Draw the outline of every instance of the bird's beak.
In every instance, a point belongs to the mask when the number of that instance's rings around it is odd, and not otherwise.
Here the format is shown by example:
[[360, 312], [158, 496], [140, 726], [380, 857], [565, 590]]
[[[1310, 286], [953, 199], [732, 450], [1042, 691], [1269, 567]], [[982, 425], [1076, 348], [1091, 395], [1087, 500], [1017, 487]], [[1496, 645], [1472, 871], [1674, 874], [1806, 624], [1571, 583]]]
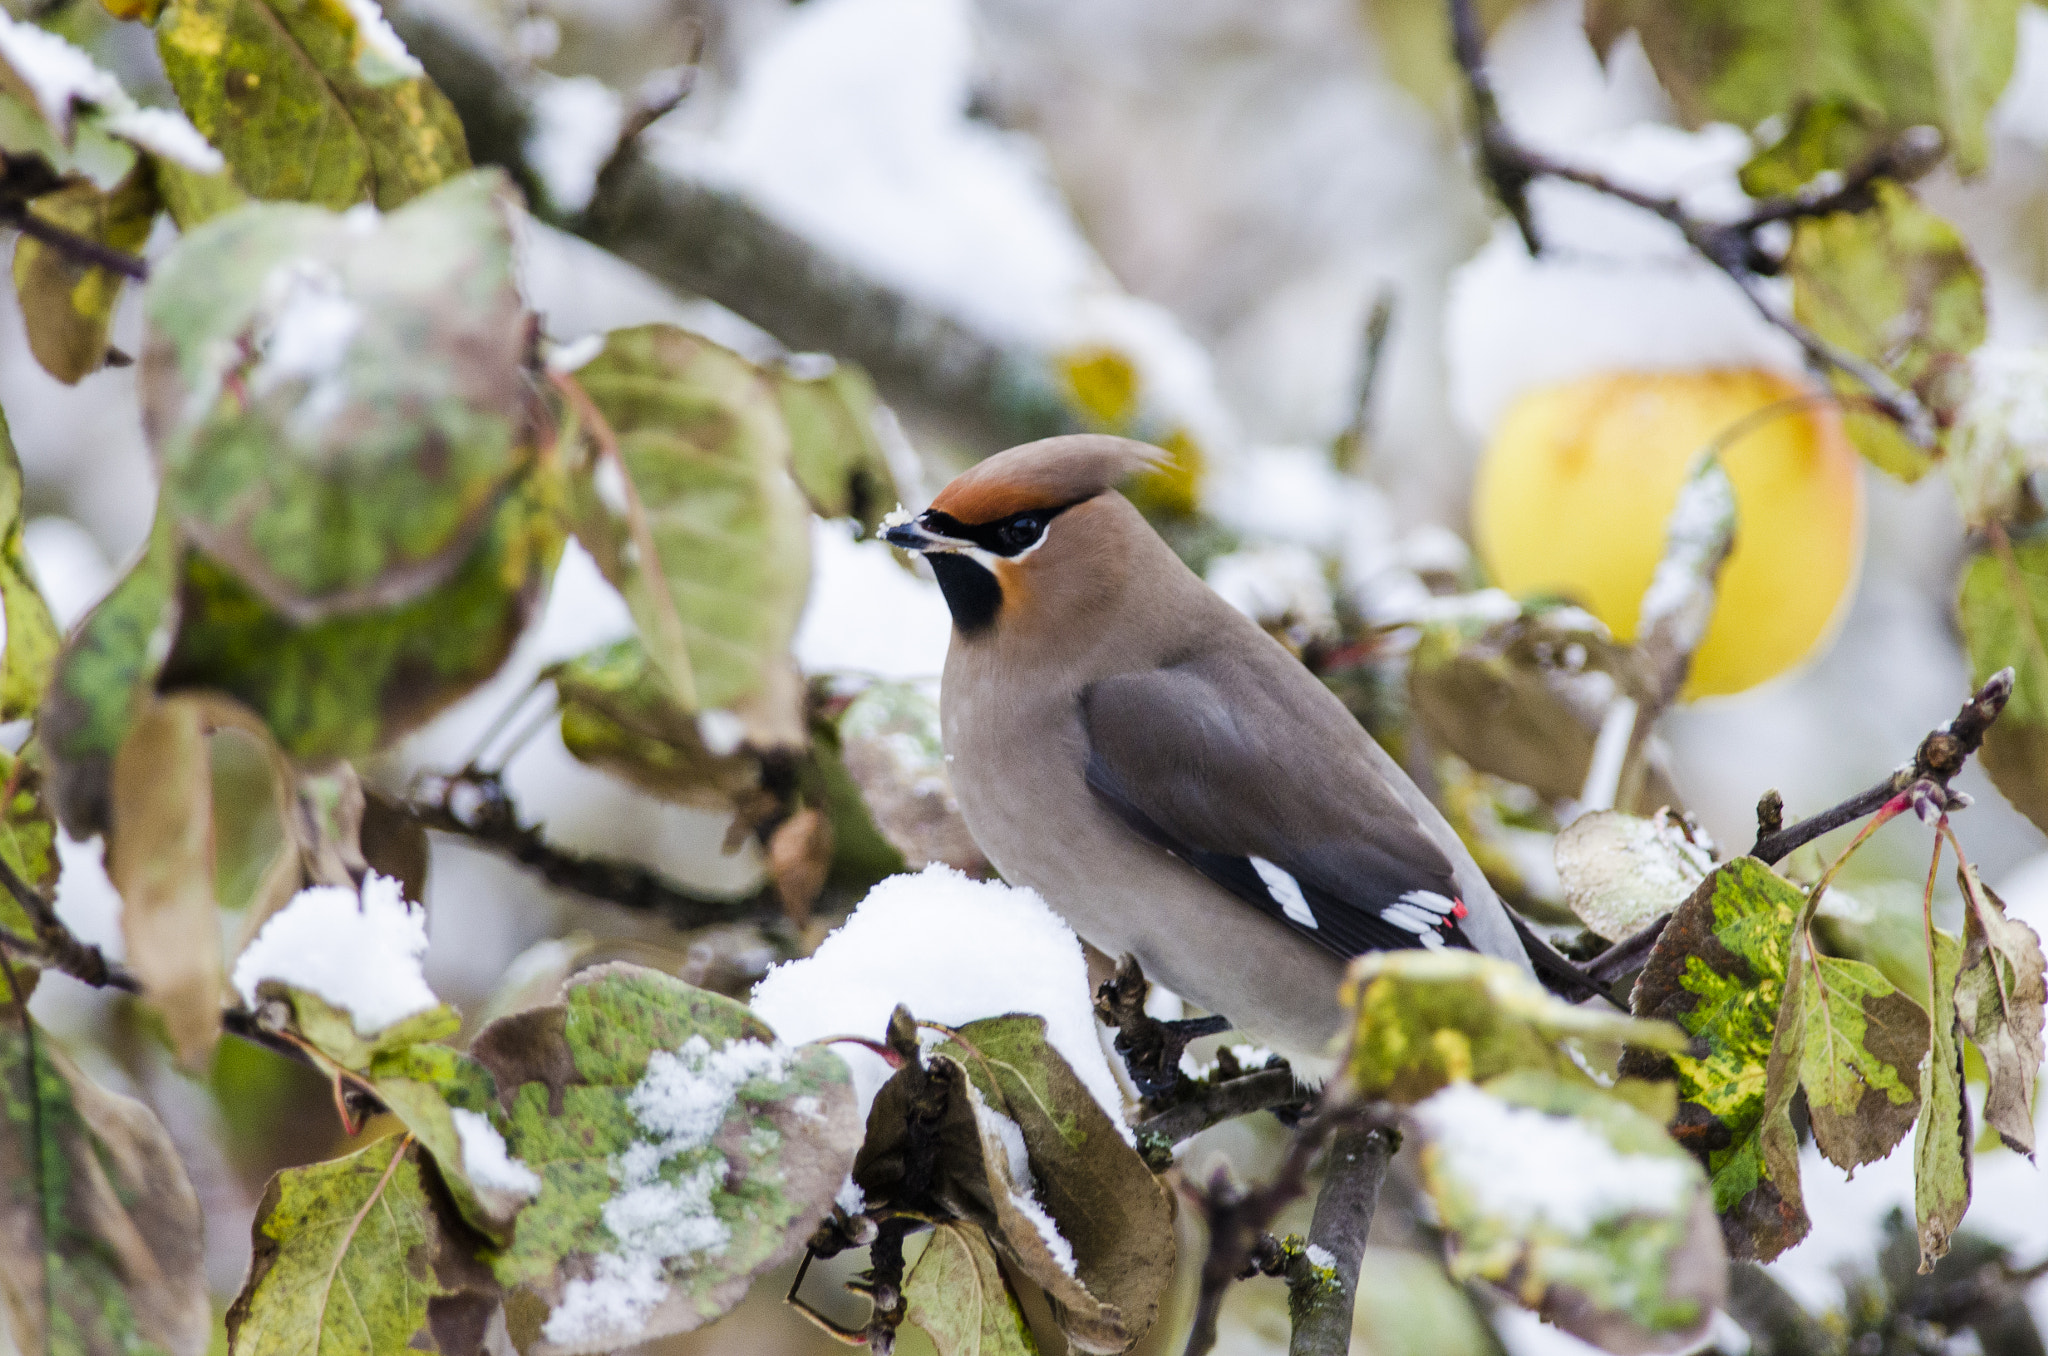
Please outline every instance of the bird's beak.
[[903, 549], [920, 553], [953, 552], [971, 548], [973, 543], [933, 532], [924, 525], [924, 515], [913, 516], [907, 510], [899, 509], [884, 519], [880, 535], [886, 542]]

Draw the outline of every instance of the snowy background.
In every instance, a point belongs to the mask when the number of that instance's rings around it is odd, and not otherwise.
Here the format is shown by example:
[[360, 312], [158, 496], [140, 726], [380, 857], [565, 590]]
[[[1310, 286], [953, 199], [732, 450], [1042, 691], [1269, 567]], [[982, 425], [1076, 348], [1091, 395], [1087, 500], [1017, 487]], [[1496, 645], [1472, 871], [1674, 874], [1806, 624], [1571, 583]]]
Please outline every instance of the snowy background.
[[[581, 202], [638, 79], [687, 55], [686, 20], [706, 32], [705, 72], [688, 101], [649, 132], [649, 151], [682, 172], [735, 190], [808, 239], [999, 342], [1060, 350], [1102, 342], [1133, 356], [1162, 420], [1194, 430], [1211, 456], [1204, 506], [1249, 545], [1211, 576], [1240, 605], [1329, 611], [1329, 576], [1369, 615], [1420, 571], [1462, 565], [1472, 466], [1496, 415], [1527, 387], [1600, 370], [1752, 365], [1797, 371], [1797, 353], [1664, 229], [1628, 208], [1545, 187], [1535, 206], [1557, 253], [1534, 265], [1476, 188], [1451, 118], [1452, 95], [1394, 79], [1356, 0], [556, 0], [468, 14], [507, 33], [546, 69], [542, 122], [527, 150], [559, 207]], [[1951, 611], [1963, 530], [1940, 476], [1908, 488], [1871, 473], [1863, 577], [1831, 648], [1805, 667], [1758, 690], [1674, 711], [1664, 722], [1680, 793], [1722, 843], [1747, 842], [1758, 793], [1777, 786], [1795, 815], [1867, 786], [1956, 708], [1968, 682]], [[10, 290], [0, 289], [0, 394], [29, 477], [28, 552], [62, 621], [82, 613], [141, 545], [154, 500], [128, 368], [59, 387], [30, 358]], [[1507, 119], [1533, 142], [1704, 205], [1730, 202], [1749, 141], [1733, 128], [1683, 133], [1631, 37], [1603, 69], [1582, 34], [1576, 0], [1540, 0], [1507, 23], [1491, 50]], [[1989, 278], [1993, 342], [2014, 347], [2048, 340], [2048, 13], [2028, 8], [2018, 73], [1998, 110], [1988, 172], [1923, 185], [1933, 206], [1963, 229]], [[663, 942], [659, 926], [558, 895], [501, 862], [440, 840], [432, 866], [427, 976], [439, 996], [473, 1013], [530, 946], [578, 931], [619, 945]], [[762, 869], [753, 853], [721, 854], [723, 823], [644, 796], [570, 758], [549, 730], [512, 765], [514, 796], [564, 846], [643, 859], [708, 890], [748, 890]], [[935, 591], [835, 525], [819, 525], [812, 604], [797, 646], [803, 666], [936, 678], [949, 628]], [[676, 320], [746, 350], [766, 341], [729, 311], [672, 293], [595, 248], [537, 226], [524, 243], [526, 289], [557, 339], [652, 319]], [[542, 622], [498, 679], [408, 743], [388, 771], [452, 763], [543, 665], [629, 631], [624, 605], [572, 545]], [[1909, 1149], [1848, 1182], [1816, 1157], [1805, 1164], [1814, 1235], [1771, 1269], [1810, 1303], [1839, 1297], [1838, 1265], [1868, 1258], [1884, 1213], [1911, 1198]], [[253, 1188], [229, 1166], [207, 1097], [170, 1073], [103, 1068], [115, 1087], [149, 1077], [209, 1206], [213, 1283], [228, 1294], [240, 1280]], [[2048, 932], [2048, 843], [1973, 770], [1964, 841], [2016, 913]], [[2016, 1244], [2022, 1260], [2048, 1255], [2048, 1181], [2002, 1148], [1981, 1155], [1969, 1225]], [[772, 1281], [726, 1323], [663, 1350], [737, 1352], [836, 1350], [776, 1305]], [[1394, 307], [1361, 477], [1339, 477], [1324, 451], [1351, 418], [1365, 317], [1383, 293]], [[60, 905], [82, 933], [118, 949], [113, 900], [91, 847], [70, 847]], [[1224, 1320], [1223, 1352], [1283, 1350], [1286, 1312], [1278, 1285], [1238, 1286]], [[1858, 883], [1878, 889], [1925, 868], [1925, 830], [1901, 824], [1858, 859]], [[36, 1002], [57, 1031], [89, 1036], [107, 1018], [104, 1004], [53, 976]], [[1227, 1154], [1255, 1176], [1278, 1145], [1258, 1124], [1214, 1131], [1189, 1155]], [[1502, 1314], [1501, 1336], [1516, 1354], [1577, 1346], [1525, 1315]], [[933, 486], [963, 450], [911, 422]], [[138, 330], [132, 293], [113, 340], [133, 352]]]

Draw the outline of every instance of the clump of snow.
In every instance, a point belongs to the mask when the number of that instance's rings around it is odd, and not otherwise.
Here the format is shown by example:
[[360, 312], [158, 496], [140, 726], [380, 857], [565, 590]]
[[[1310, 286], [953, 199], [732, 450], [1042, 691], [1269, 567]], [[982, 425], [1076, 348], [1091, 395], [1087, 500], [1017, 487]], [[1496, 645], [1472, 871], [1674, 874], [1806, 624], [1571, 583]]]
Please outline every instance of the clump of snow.
[[201, 173], [217, 173], [225, 162], [180, 112], [164, 109], [145, 109], [136, 104], [113, 75], [97, 66], [88, 54], [55, 33], [0, 12], [0, 58], [26, 85], [42, 118], [68, 147], [73, 139], [77, 112], [83, 107], [98, 112], [102, 129], [135, 145]]
[[1334, 1255], [1320, 1245], [1313, 1243], [1308, 1243], [1304, 1250], [1304, 1255], [1313, 1267], [1326, 1268], [1334, 1267], [1335, 1261]]
[[[1794, 341], [1764, 321], [1732, 282], [1692, 253], [1675, 227], [1648, 212], [1574, 185], [1545, 180], [1531, 187], [1530, 204], [1547, 252], [1532, 260], [1512, 223], [1501, 223], [1490, 242], [1454, 277], [1447, 308], [1445, 341], [1454, 411], [1470, 432], [1484, 437], [1514, 400], [1529, 390], [1601, 372], [1760, 367], [1798, 378], [1804, 368]], [[1694, 213], [1711, 218], [1737, 215], [1746, 203], [1734, 173], [1750, 153], [1750, 139], [1732, 127], [1712, 126], [1693, 134], [1646, 124], [1585, 142], [1572, 150], [1574, 162], [1647, 192], [1676, 195]]]
[[1633, 1213], [1670, 1215], [1684, 1206], [1699, 1180], [1691, 1161], [1670, 1156], [1623, 1154], [1597, 1131], [1575, 1119], [1514, 1106], [1468, 1083], [1453, 1084], [1411, 1109], [1434, 1150], [1440, 1170], [1471, 1193], [1479, 1210], [1521, 1231], [1542, 1227], [1580, 1238], [1602, 1222]]
[[486, 1115], [460, 1108], [452, 1108], [451, 1114], [462, 1148], [463, 1170], [473, 1184], [484, 1188], [512, 1192], [529, 1199], [541, 1193], [542, 1181], [526, 1163], [510, 1155], [504, 1139]]
[[1014, 1119], [987, 1105], [978, 1089], [969, 1084], [969, 1094], [985, 1143], [992, 1138], [1002, 1149], [1005, 1159], [1000, 1166], [1008, 1183], [1010, 1204], [1030, 1221], [1058, 1265], [1070, 1276], [1076, 1275], [1076, 1264], [1072, 1248], [1036, 1197], [1023, 1130]]
[[856, 1216], [865, 1213], [867, 1206], [863, 1189], [849, 1176], [842, 1184], [834, 1199], [834, 1204], [848, 1216]]
[[300, 258], [278, 266], [265, 281], [263, 312], [256, 341], [258, 360], [249, 375], [249, 389], [259, 398], [293, 383], [304, 383], [304, 390], [290, 416], [288, 427], [295, 437], [312, 438], [344, 407], [349, 395], [344, 363], [365, 318], [339, 273], [324, 263]]
[[[879, 883], [812, 956], [776, 967], [753, 991], [752, 1008], [791, 1044], [850, 1034], [879, 1039], [899, 1002], [919, 1019], [957, 1026], [980, 1018], [1025, 1012], [1045, 1017], [1048, 1039], [1126, 1137], [1120, 1088], [1097, 1038], [1091, 992], [1080, 944], [1068, 926], [1031, 890], [976, 880], [936, 863], [916, 875], [899, 875]], [[864, 1109], [891, 1072], [883, 1059], [855, 1045], [840, 1045]]]
[[248, 1006], [256, 1006], [259, 987], [266, 979], [307, 991], [351, 1014], [356, 1032], [366, 1038], [439, 1003], [422, 974], [421, 961], [428, 947], [425, 910], [404, 900], [399, 881], [372, 872], [365, 877], [359, 893], [338, 886], [317, 886], [302, 890], [266, 924], [237, 960], [232, 976], [234, 987]]
[[342, 0], [356, 27], [355, 62], [358, 75], [372, 86], [382, 86], [424, 75], [423, 68], [406, 47], [386, 18], [377, 0]]
[[531, 121], [524, 148], [527, 159], [539, 178], [552, 206], [572, 215], [587, 207], [594, 193], [599, 172], [617, 147], [625, 119], [625, 105], [619, 94], [601, 80], [586, 75], [563, 77], [541, 72], [536, 75]]
[[952, 630], [951, 618], [937, 585], [906, 570], [893, 556], [895, 549], [878, 540], [854, 541], [851, 523], [814, 519], [811, 533], [813, 568], [812, 589], [792, 647], [799, 666], [808, 674], [857, 673], [895, 680], [935, 679], [942, 673]]
[[2009, 517], [2017, 510], [2021, 485], [2048, 468], [2048, 346], [2027, 346], [1987, 343], [1968, 356], [1970, 384], [1952, 436], [1950, 454], [1943, 460], [1966, 522], [1977, 524]]
[[1335, 627], [1334, 604], [1321, 560], [1304, 547], [1292, 544], [1248, 548], [1212, 559], [1204, 577], [1211, 588], [1240, 612], [1265, 625], [1289, 622], [1311, 633], [1325, 633]]
[[[722, 1252], [730, 1239], [730, 1227], [715, 1213], [714, 1198], [730, 1167], [711, 1142], [748, 1084], [779, 1084], [787, 1075], [787, 1049], [750, 1039], [730, 1041], [715, 1050], [704, 1036], [694, 1035], [675, 1051], [655, 1051], [626, 1103], [645, 1135], [614, 1157], [610, 1168], [620, 1187], [602, 1209], [602, 1221], [618, 1247], [597, 1256], [592, 1277], [570, 1281], [542, 1328], [545, 1338], [558, 1346], [588, 1349], [631, 1343], [668, 1293], [670, 1268]], [[688, 1160], [679, 1175], [663, 1177], [663, 1167], [679, 1157]], [[777, 1142], [749, 1142], [751, 1152], [771, 1153]]]
[[1731, 481], [1717, 461], [1700, 468], [1682, 487], [1665, 525], [1665, 548], [1640, 602], [1638, 634], [1647, 635], [1654, 627], [1669, 626], [1673, 645], [1686, 654], [1697, 648], [1712, 617], [1716, 582], [1715, 569], [1737, 530], [1737, 504]]

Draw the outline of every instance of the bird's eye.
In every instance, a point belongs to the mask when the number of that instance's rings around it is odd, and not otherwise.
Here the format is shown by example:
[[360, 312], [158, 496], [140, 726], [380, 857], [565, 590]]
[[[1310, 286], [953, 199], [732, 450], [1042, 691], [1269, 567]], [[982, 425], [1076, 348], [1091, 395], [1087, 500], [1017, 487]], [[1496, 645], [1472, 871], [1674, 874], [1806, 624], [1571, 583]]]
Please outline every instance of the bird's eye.
[[1003, 526], [1000, 533], [1004, 545], [1012, 551], [1020, 551], [1036, 542], [1044, 531], [1044, 520], [1034, 513], [1015, 518]]

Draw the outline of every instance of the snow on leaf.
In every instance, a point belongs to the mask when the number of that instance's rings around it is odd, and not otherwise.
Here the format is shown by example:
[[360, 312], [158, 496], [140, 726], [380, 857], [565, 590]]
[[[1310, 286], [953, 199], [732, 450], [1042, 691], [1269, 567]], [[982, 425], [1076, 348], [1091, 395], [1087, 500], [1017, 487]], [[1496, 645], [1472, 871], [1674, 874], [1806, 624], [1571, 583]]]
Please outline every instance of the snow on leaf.
[[364, 1070], [377, 1096], [431, 1155], [457, 1209], [470, 1226], [499, 1243], [507, 1240], [514, 1215], [539, 1191], [539, 1181], [521, 1161], [510, 1154], [493, 1114], [501, 1115], [494, 1079], [481, 1063], [444, 1045], [413, 1039], [373, 1054]]
[[195, 1356], [206, 1349], [211, 1313], [205, 1280], [200, 1207], [176, 1150], [154, 1115], [141, 1104], [102, 1090], [85, 1077], [7, 995], [0, 979], [0, 1302], [5, 1304], [4, 1326], [20, 1351], [110, 1356], [146, 1349]]
[[1419, 1102], [1450, 1083], [1488, 1079], [1515, 1069], [1540, 1069], [1568, 1080], [1587, 1080], [1581, 1064], [1611, 1064], [1625, 1043], [1660, 1051], [1683, 1048], [1681, 1034], [1667, 1025], [1574, 1006], [1554, 998], [1517, 966], [1472, 952], [1446, 949], [1370, 953], [1353, 961], [1345, 979], [1344, 1000], [1352, 1010], [1353, 1031], [1346, 1064], [1360, 1095], [1403, 1103]]
[[[366, 199], [388, 210], [470, 167], [462, 126], [452, 107], [406, 52], [372, 0], [290, 5], [264, 0], [174, 0], [156, 21], [158, 52], [179, 101], [197, 126], [223, 153], [239, 187], [258, 199], [307, 201], [338, 209]], [[263, 90], [262, 116], [250, 116], [249, 97]]]
[[1506, 1075], [1482, 1087], [1454, 1083], [1414, 1106], [1410, 1113], [1422, 1136], [1421, 1174], [1450, 1238], [1450, 1269], [1454, 1278], [1491, 1280], [1562, 1328], [1613, 1352], [1667, 1349], [1698, 1338], [1725, 1297], [1725, 1265], [1707, 1184], [1698, 1165], [1651, 1119], [1598, 1091], [1535, 1072]]
[[1732, 1255], [1769, 1259], [1805, 1235], [1807, 1223], [1796, 1180], [1796, 1144], [1789, 1161], [1768, 1162], [1765, 1150], [1790, 1134], [1789, 1101], [1797, 1082], [1796, 1048], [1788, 1046], [1780, 1053], [1781, 1065], [1789, 1058], [1777, 1101], [1767, 1096], [1774, 1037], [1785, 998], [1790, 933], [1806, 901], [1802, 891], [1753, 858], [1743, 857], [1717, 868], [1674, 913], [1638, 980], [1631, 1005], [1639, 1015], [1673, 1021], [1693, 1040], [1691, 1049], [1665, 1057], [1636, 1052], [1623, 1060], [1622, 1072], [1652, 1077], [1674, 1069], [1681, 1103], [1672, 1134], [1707, 1168]]
[[103, 142], [110, 137], [189, 170], [208, 174], [221, 168], [222, 158], [179, 111], [141, 108], [111, 73], [98, 67], [87, 53], [57, 34], [27, 21], [0, 13], [0, 97], [32, 109], [51, 139], [25, 137], [26, 130], [9, 118], [9, 153], [41, 153], [59, 173], [79, 172], [102, 191], [113, 188], [135, 166], [135, 154], [109, 154]]
[[164, 497], [187, 537], [301, 627], [332, 616], [410, 602], [458, 572], [530, 460], [535, 407], [525, 366], [525, 313], [513, 279], [509, 184], [495, 171], [463, 176], [383, 218], [367, 205], [341, 215], [299, 205], [255, 204], [209, 222], [185, 236], [158, 266], [146, 293], [142, 383], [145, 431], [164, 474]]
[[[618, 440], [619, 460], [603, 456], [592, 469], [601, 474], [625, 473], [617, 496], [604, 495], [596, 476], [586, 479], [575, 505], [575, 532], [625, 597], [649, 652], [687, 708], [733, 710], [751, 741], [763, 747], [803, 742], [799, 685], [790, 654], [809, 579], [809, 509], [791, 474], [790, 439], [770, 378], [738, 355], [671, 325], [652, 325], [612, 332], [602, 353], [574, 374]], [[656, 560], [639, 560], [631, 505], [637, 501]]]
[[1609, 810], [1583, 814], [1556, 837], [1555, 856], [1568, 907], [1596, 934], [1620, 942], [1684, 901], [1713, 867], [1713, 853], [1692, 840], [1683, 823], [1667, 809], [1648, 819]]
[[510, 1307], [515, 1342], [530, 1354], [607, 1349], [699, 1327], [736, 1304], [754, 1277], [794, 1254], [829, 1209], [851, 1166], [861, 1129], [844, 1063], [823, 1046], [785, 1047], [743, 1007], [653, 971], [617, 964], [583, 972], [570, 982], [561, 1003], [499, 1019], [479, 1033], [472, 1052], [493, 1074], [506, 1112], [499, 1125], [509, 1150], [539, 1179], [540, 1190], [518, 1213], [511, 1242], [490, 1259], [498, 1279], [518, 1300]]
[[321, 1356], [405, 1351], [429, 1324], [432, 1301], [450, 1292], [436, 1270], [454, 1264], [456, 1247], [430, 1198], [411, 1137], [400, 1134], [386, 1137], [344, 1158], [285, 1170], [273, 1178], [258, 1209], [254, 1232], [255, 1252], [246, 1282], [227, 1314], [228, 1337], [235, 1351], [289, 1351]]
[[1974, 866], [1965, 865], [1958, 873], [1965, 897], [1964, 950], [1955, 996], [1961, 1030], [1979, 1047], [1989, 1075], [1983, 1116], [2011, 1149], [2033, 1156], [2036, 1092], [2044, 1055], [2044, 1003], [2048, 1003], [2041, 938], [2025, 922], [2009, 917], [2002, 901], [1981, 881]]
[[904, 1279], [903, 1293], [907, 1322], [926, 1332], [941, 1356], [1037, 1356], [1038, 1347], [986, 1234], [975, 1224], [948, 1221], [935, 1227], [923, 1251]]
[[1957, 982], [1964, 951], [1963, 945], [1940, 931], [1929, 933], [1930, 986], [1934, 1002], [1929, 1013], [1930, 1051], [1920, 1070], [1921, 1113], [1914, 1132], [1915, 1201], [1922, 1274], [1928, 1272], [1946, 1252], [1970, 1200], [1972, 1135], [1970, 1108], [1963, 1091], [1963, 1055], [1956, 999]]

